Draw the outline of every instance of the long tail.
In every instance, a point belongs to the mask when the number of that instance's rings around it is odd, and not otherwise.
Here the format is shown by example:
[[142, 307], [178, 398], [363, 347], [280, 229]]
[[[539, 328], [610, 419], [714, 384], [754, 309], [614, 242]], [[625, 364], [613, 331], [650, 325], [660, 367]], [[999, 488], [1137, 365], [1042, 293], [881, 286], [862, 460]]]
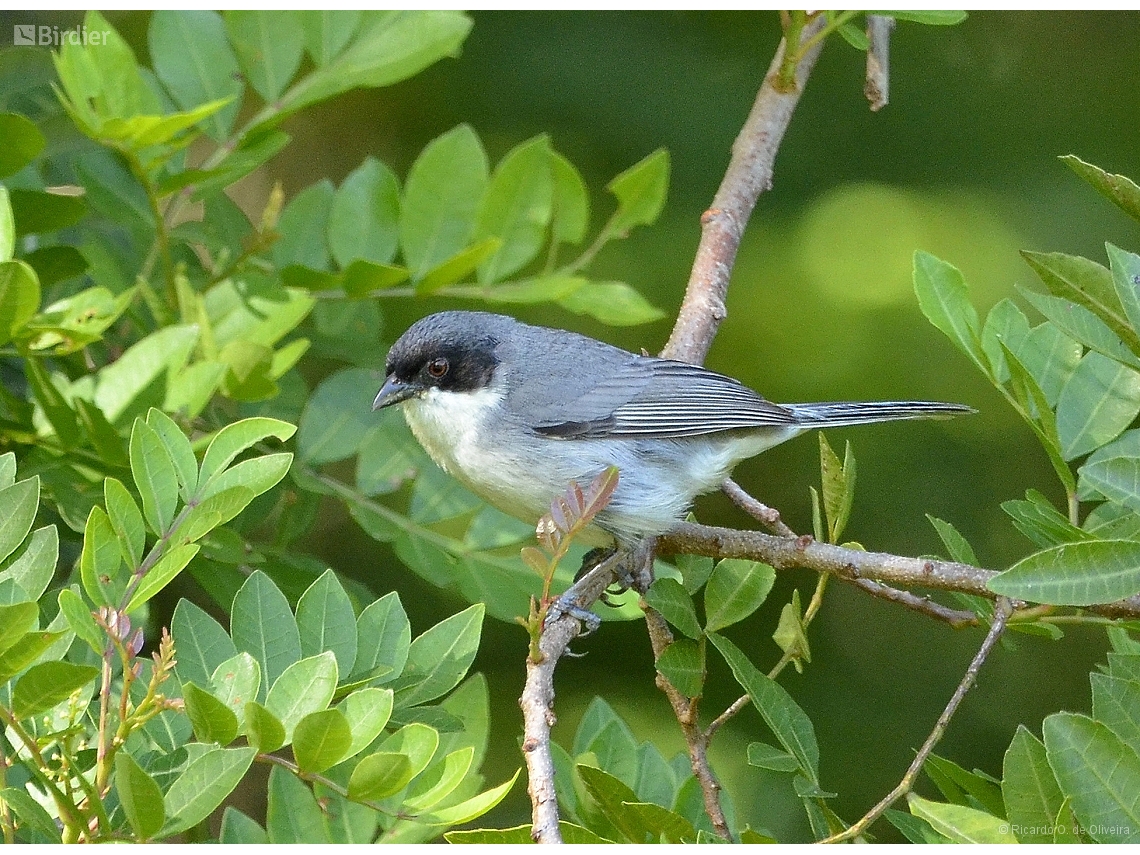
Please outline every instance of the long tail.
[[935, 402], [905, 401], [901, 402], [846, 402], [787, 404], [782, 406], [794, 414], [798, 424], [808, 426], [833, 427], [899, 420], [924, 419], [943, 419], [975, 412], [973, 408], [964, 405]]

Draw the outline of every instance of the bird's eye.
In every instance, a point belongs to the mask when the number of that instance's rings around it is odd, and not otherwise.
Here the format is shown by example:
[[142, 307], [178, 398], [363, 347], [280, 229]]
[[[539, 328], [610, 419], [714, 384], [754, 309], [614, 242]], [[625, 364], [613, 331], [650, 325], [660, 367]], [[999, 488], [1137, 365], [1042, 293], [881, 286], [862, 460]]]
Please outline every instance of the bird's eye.
[[427, 371], [430, 376], [436, 379], [442, 379], [448, 373], [449, 367], [449, 363], [447, 359], [443, 358], [435, 358], [427, 364]]

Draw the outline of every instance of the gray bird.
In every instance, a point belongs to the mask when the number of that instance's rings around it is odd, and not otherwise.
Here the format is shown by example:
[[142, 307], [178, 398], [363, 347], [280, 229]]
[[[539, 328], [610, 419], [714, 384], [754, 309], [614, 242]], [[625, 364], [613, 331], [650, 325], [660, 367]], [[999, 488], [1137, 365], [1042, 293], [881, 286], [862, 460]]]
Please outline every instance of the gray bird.
[[696, 496], [717, 489], [738, 462], [812, 429], [907, 419], [942, 418], [972, 412], [970, 407], [948, 403], [900, 402], [773, 404], [736, 380], [697, 365], [635, 354], [573, 332], [524, 324], [509, 317], [481, 312], [446, 311], [418, 320], [397, 340], [386, 357], [386, 380], [373, 402], [373, 410], [400, 403], [413, 435], [440, 467], [495, 507], [534, 524], [573, 480], [584, 485], [609, 466], [616, 466], [620, 473], [617, 489], [584, 538], [587, 543], [631, 548], [645, 537], [664, 534], [682, 519]]

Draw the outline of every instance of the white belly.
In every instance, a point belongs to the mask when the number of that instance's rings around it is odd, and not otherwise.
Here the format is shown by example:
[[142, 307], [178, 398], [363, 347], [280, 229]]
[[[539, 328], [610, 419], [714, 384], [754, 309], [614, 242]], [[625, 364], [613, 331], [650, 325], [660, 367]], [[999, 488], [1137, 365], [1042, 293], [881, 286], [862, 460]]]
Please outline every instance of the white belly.
[[[663, 534], [684, 516], [695, 496], [716, 489], [738, 462], [803, 431], [792, 428], [672, 440], [592, 439], [556, 439], [534, 435], [519, 425], [513, 428], [522, 435], [508, 437], [509, 424], [500, 408], [503, 392], [490, 388], [471, 393], [453, 393], [432, 388], [421, 397], [408, 400], [402, 405], [408, 425], [421, 445], [441, 468], [495, 507], [532, 524], [549, 510], [550, 502], [574, 481], [584, 485], [608, 466], [619, 467], [620, 483], [607, 509], [598, 518], [599, 525], [627, 542], [645, 535]], [[611, 539], [600, 530], [593, 530], [583, 540], [599, 545]]]

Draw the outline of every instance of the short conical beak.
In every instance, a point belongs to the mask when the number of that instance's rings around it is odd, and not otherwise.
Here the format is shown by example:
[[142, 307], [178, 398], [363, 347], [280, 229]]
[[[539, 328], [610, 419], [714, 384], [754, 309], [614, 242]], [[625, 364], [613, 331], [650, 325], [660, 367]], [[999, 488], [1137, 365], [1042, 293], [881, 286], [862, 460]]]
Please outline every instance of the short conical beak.
[[372, 407], [373, 411], [399, 403], [413, 396], [419, 391], [419, 387], [412, 383], [407, 383], [399, 380], [393, 374], [386, 378], [385, 382], [375, 398]]

